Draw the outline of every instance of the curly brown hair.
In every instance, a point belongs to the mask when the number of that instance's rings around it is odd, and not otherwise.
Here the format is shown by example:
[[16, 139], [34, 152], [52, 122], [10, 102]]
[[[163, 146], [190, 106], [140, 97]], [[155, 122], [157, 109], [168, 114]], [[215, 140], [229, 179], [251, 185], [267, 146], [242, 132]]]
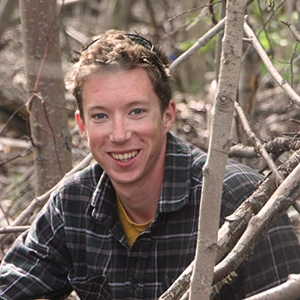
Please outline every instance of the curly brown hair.
[[[84, 81], [88, 78], [94, 75], [115, 72], [120, 70], [133, 69], [139, 67], [144, 68], [148, 74], [154, 90], [159, 99], [162, 113], [164, 112], [172, 97], [171, 89], [169, 81], [169, 62], [167, 57], [161, 49], [155, 47], [147, 40], [140, 36], [128, 34], [124, 32], [111, 29], [107, 31], [103, 34], [95, 37], [91, 43], [85, 47], [71, 69], [66, 79], [66, 85], [69, 91], [73, 94], [76, 99], [78, 108], [80, 111], [81, 116], [83, 116], [82, 105], [82, 86]], [[153, 46], [151, 49], [138, 40], [147, 42]]]

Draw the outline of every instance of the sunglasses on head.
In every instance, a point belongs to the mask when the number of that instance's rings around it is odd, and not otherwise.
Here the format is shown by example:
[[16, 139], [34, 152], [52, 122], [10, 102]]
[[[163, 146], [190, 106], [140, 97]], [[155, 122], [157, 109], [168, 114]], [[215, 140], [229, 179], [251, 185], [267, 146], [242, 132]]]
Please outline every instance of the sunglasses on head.
[[[148, 40], [143, 37], [136, 34], [135, 34], [126, 33], [122, 34], [130, 38], [131, 40], [132, 41], [138, 45], [142, 46], [148, 50], [151, 51], [155, 52], [156, 55], [160, 58], [159, 54], [157, 50], [153, 44]], [[91, 42], [86, 46], [83, 49], [83, 51], [87, 50], [91, 45], [97, 42], [100, 38], [97, 38]]]

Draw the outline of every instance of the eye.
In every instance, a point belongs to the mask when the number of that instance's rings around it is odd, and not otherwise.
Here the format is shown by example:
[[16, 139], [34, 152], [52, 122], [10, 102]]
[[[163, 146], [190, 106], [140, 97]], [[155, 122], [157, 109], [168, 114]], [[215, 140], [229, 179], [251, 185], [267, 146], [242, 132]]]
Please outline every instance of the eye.
[[93, 118], [97, 120], [99, 120], [103, 119], [107, 117], [107, 115], [103, 113], [96, 113], [98, 114], [93, 114], [92, 117]]
[[131, 111], [131, 114], [134, 115], [139, 115], [143, 113], [145, 111], [142, 109], [135, 109]]

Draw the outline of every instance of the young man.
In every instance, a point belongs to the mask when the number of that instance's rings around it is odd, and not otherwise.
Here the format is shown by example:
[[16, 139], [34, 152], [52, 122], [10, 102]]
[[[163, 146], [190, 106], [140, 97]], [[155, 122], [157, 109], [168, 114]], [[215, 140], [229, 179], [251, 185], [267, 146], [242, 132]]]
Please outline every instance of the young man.
[[[40, 298], [63, 299], [74, 289], [81, 299], [156, 299], [164, 292], [194, 259], [197, 236], [199, 206], [202, 182], [202, 168], [207, 156], [197, 148], [186, 145], [169, 132], [175, 120], [175, 104], [171, 97], [167, 61], [163, 53], [142, 37], [111, 30], [97, 38], [83, 50], [79, 59], [74, 65], [68, 81], [69, 88], [76, 97], [78, 108], [76, 118], [81, 135], [88, 143], [96, 163], [71, 178], [56, 191], [36, 219], [30, 230], [19, 237], [2, 263], [0, 279], [0, 299], [24, 300]], [[286, 216], [279, 220], [259, 243], [247, 262], [243, 263], [237, 271], [238, 276], [222, 289], [217, 299], [241, 299], [245, 296], [265, 290], [286, 280], [288, 274], [300, 272], [300, 247]], [[229, 160], [224, 181], [221, 217], [221, 223], [243, 201], [252, 194], [260, 176], [247, 167]]]

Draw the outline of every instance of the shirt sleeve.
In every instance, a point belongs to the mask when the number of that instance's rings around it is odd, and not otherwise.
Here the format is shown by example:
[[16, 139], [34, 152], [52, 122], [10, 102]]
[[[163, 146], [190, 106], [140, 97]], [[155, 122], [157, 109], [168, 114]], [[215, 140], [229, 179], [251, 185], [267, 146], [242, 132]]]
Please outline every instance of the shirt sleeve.
[[300, 274], [300, 249], [298, 240], [287, 215], [284, 215], [278, 219], [272, 227], [268, 230], [268, 234], [260, 239], [255, 248], [253, 253], [251, 254], [247, 263], [245, 285], [245, 292], [247, 297], [256, 294], [285, 282], [288, 278], [289, 274]]
[[0, 299], [22, 300], [38, 298], [63, 299], [72, 291], [67, 279], [71, 263], [65, 244], [64, 225], [62, 216], [58, 208], [55, 206], [54, 201], [49, 201], [45, 206], [33, 224], [30, 230], [19, 236], [3, 260], [0, 269]]
[[[293, 228], [287, 215], [285, 214], [278, 219], [271, 227], [265, 235], [260, 238], [248, 259], [240, 267], [237, 271], [239, 276], [233, 280], [230, 287], [228, 285], [225, 289], [229, 289], [236, 297], [230, 299], [238, 299], [256, 294], [278, 285], [286, 281], [289, 274], [300, 274], [300, 248], [298, 240]], [[224, 182], [221, 222], [225, 221], [225, 217], [229, 215], [244, 201], [255, 191], [257, 183], [261, 180], [259, 175], [249, 168], [239, 164], [233, 163], [228, 166]], [[221, 297], [222, 300], [227, 298]], [[242, 283], [240, 279], [244, 279]]]

